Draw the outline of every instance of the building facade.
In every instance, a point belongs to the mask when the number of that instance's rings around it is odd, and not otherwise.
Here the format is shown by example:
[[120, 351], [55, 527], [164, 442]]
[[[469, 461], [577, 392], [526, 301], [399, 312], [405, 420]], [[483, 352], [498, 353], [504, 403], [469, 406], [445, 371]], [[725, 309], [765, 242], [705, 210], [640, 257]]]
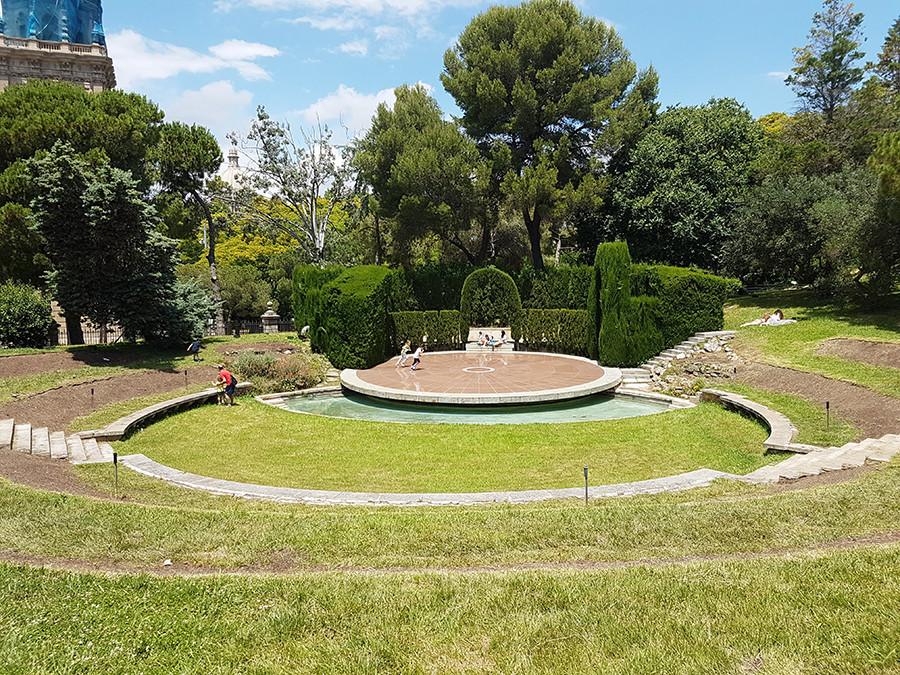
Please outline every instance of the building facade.
[[107, 52], [105, 34], [102, 23], [102, 8], [100, 0], [0, 0], [0, 91], [11, 85], [24, 83], [34, 79], [42, 79], [71, 82], [94, 92], [112, 89], [116, 84], [113, 64]]

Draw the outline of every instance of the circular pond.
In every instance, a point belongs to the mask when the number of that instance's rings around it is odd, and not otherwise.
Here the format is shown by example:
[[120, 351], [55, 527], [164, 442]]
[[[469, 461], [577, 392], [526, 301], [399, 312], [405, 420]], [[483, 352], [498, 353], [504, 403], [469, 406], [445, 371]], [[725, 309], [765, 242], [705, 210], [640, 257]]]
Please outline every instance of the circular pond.
[[292, 412], [344, 419], [398, 423], [494, 425], [505, 424], [551, 424], [588, 422], [636, 417], [655, 414], [672, 409], [672, 405], [666, 401], [649, 400], [617, 395], [600, 395], [569, 401], [512, 406], [501, 405], [474, 409], [466, 407], [432, 404], [421, 404], [375, 399], [350, 392], [332, 392], [325, 394], [291, 396], [267, 402]]

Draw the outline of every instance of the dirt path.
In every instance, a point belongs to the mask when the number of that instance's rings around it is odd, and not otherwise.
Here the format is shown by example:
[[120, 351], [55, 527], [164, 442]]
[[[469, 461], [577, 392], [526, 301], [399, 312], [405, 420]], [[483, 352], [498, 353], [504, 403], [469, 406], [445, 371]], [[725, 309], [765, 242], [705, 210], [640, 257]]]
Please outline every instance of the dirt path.
[[133, 564], [123, 562], [49, 558], [0, 550], [0, 562], [61, 571], [122, 575], [145, 574], [163, 578], [233, 576], [259, 578], [274, 578], [303, 574], [345, 574], [371, 576], [416, 575], [466, 575], [547, 572], [593, 572], [640, 568], [655, 569], [715, 562], [734, 562], [781, 559], [785, 560], [802, 556], [818, 557], [833, 552], [871, 548], [891, 547], [900, 543], [900, 530], [861, 537], [852, 537], [823, 543], [812, 547], [768, 550], [751, 552], [617, 561], [588, 561], [521, 563], [460, 567], [394, 567], [384, 568], [340, 565], [298, 566], [281, 564], [211, 569], [175, 563], [167, 568], [161, 560], [157, 565]]
[[891, 343], [839, 338], [824, 341], [817, 350], [817, 354], [831, 356], [881, 367], [891, 367], [900, 369], [900, 343]]
[[33, 375], [54, 371], [75, 370], [88, 366], [106, 366], [110, 367], [125, 366], [134, 361], [134, 354], [110, 350], [102, 351], [87, 348], [71, 352], [55, 352], [22, 356], [0, 357], [0, 379]]
[[65, 461], [52, 461], [12, 451], [0, 451], [0, 476], [14, 483], [42, 490], [85, 496], [102, 498], [106, 496], [84, 483], [76, 474], [72, 465]]
[[81, 384], [61, 387], [14, 401], [0, 404], [0, 419], [12, 418], [53, 430], [63, 430], [76, 419], [111, 404], [176, 390], [191, 384], [213, 383], [217, 374], [213, 366], [202, 366], [179, 372], [137, 371], [133, 374], [108, 378]]
[[862, 430], [867, 437], [880, 437], [886, 434], [900, 432], [900, 400], [885, 396], [856, 385], [815, 374], [802, 372], [751, 361], [745, 361], [738, 365], [736, 380], [763, 389], [800, 396], [813, 402], [819, 402], [824, 406], [825, 401], [829, 401], [833, 412], [851, 422]]

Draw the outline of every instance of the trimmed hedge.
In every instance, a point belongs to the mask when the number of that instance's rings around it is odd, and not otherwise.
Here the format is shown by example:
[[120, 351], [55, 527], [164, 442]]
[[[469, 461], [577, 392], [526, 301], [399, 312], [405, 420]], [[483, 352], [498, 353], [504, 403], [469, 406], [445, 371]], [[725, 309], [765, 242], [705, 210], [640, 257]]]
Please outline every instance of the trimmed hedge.
[[600, 361], [608, 366], [623, 366], [630, 365], [630, 341], [629, 336], [631, 320], [631, 287], [630, 283], [631, 259], [627, 243], [623, 242], [612, 242], [599, 245], [596, 256], [596, 267], [602, 282], [600, 289], [600, 310], [601, 316], [598, 349]]
[[724, 305], [727, 299], [739, 291], [742, 285], [739, 280], [720, 277], [696, 268], [685, 268], [657, 265], [635, 265], [632, 274], [632, 288], [638, 293], [659, 298], [658, 319], [666, 347], [671, 347], [699, 332], [723, 330], [724, 322]]
[[310, 336], [311, 344], [315, 350], [318, 336], [315, 329], [323, 325], [324, 319], [322, 312], [322, 287], [326, 284], [339, 276], [344, 270], [339, 267], [330, 267], [322, 268], [311, 265], [299, 265], [294, 269], [293, 280], [293, 310], [296, 330], [302, 330], [306, 325], [311, 327]]
[[470, 275], [464, 283], [460, 305], [461, 331], [467, 334], [470, 327], [478, 326], [509, 325], [514, 339], [519, 337], [522, 309], [521, 299], [515, 283], [510, 275], [494, 267], [478, 269]]
[[[343, 270], [340, 274], [322, 285], [319, 291], [316, 305], [312, 310], [311, 332], [311, 341], [314, 350], [325, 353], [336, 368], [367, 368], [379, 364], [392, 353], [391, 339], [392, 325], [389, 313], [412, 308], [415, 304], [409, 286], [402, 272], [379, 266], [361, 266]], [[301, 309], [309, 308], [301, 303]]]
[[15, 348], [41, 348], [47, 346], [50, 330], [53, 325], [50, 303], [39, 291], [31, 286], [11, 283], [5, 283], [0, 286], [0, 345]]
[[628, 365], [636, 366], [656, 356], [667, 347], [662, 333], [660, 329], [659, 299], [647, 296], [632, 297], [628, 325]]
[[593, 271], [591, 266], [573, 266], [564, 265], [556, 267], [549, 267], [540, 273], [529, 267], [524, 268], [515, 279], [525, 308], [534, 309], [573, 309], [584, 310], [588, 305], [588, 297]]
[[442, 311], [415, 311], [395, 312], [391, 314], [393, 325], [392, 345], [397, 352], [406, 340], [410, 340], [414, 346], [420, 343], [423, 336], [427, 335], [429, 349], [448, 350], [456, 350], [464, 347], [464, 337], [461, 333], [460, 326], [460, 312], [456, 310], [446, 310]]
[[405, 273], [417, 302], [418, 308], [422, 310], [457, 310], [460, 306], [462, 291], [465, 281], [475, 268], [470, 265], [459, 265], [431, 263], [405, 271]]
[[588, 310], [552, 309], [526, 309], [522, 325], [522, 341], [529, 351], [556, 352], [584, 356], [588, 354], [590, 342], [592, 341], [591, 320]]

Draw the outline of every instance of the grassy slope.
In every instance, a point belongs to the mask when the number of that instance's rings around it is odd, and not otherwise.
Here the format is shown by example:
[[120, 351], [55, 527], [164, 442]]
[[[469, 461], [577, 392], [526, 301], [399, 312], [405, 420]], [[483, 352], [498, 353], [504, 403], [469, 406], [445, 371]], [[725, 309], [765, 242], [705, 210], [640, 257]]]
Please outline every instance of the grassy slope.
[[143, 577], [99, 577], [0, 566], [0, 668], [4, 671], [127, 673], [298, 672], [358, 673], [369, 672], [710, 672], [895, 672], [900, 620], [900, 547], [784, 560], [748, 561], [585, 573], [379, 576], [303, 575], [280, 580], [233, 578], [160, 580]]
[[118, 446], [121, 454], [143, 453], [167, 465], [208, 476], [273, 485], [325, 489], [369, 491], [475, 491], [579, 486], [583, 465], [591, 466], [593, 484], [638, 480], [706, 467], [745, 473], [777, 458], [763, 455], [764, 430], [760, 425], [711, 404], [690, 410], [608, 422], [558, 425], [502, 425], [472, 429], [464, 425], [413, 425], [359, 422], [293, 414], [248, 399], [234, 410], [207, 406], [161, 421]]
[[[900, 517], [900, 463], [896, 462], [850, 482], [782, 493], [728, 483], [686, 493], [597, 501], [586, 507], [575, 500], [538, 505], [401, 509], [381, 508], [321, 508], [258, 503], [220, 498], [173, 488], [126, 471], [121, 473], [122, 489], [130, 501], [121, 503], [54, 495], [0, 482], [0, 549], [30, 555], [157, 565], [164, 559], [211, 568], [229, 568], [285, 561], [297, 566], [437, 567], [547, 561], [600, 561], [663, 558], [813, 546], [848, 537], [861, 537], [897, 531]], [[100, 485], [111, 488], [111, 467], [84, 467]], [[156, 502], [156, 507], [135, 501]]]
[[[771, 364], [819, 374], [852, 382], [889, 396], [900, 398], [900, 369], [880, 367], [834, 357], [815, 354], [819, 345], [827, 339], [839, 337], [879, 341], [900, 342], [900, 296], [886, 300], [880, 310], [867, 312], [847, 310], [836, 306], [819, 304], [814, 296], [801, 292], [766, 294], [738, 300], [726, 311], [726, 327], [740, 330], [735, 347], [741, 353], [751, 352], [759, 359]], [[797, 324], [775, 328], [752, 327], [740, 329], [741, 324], [758, 318], [766, 311], [772, 312], [777, 308], [783, 309], [787, 317], [799, 319]]]

